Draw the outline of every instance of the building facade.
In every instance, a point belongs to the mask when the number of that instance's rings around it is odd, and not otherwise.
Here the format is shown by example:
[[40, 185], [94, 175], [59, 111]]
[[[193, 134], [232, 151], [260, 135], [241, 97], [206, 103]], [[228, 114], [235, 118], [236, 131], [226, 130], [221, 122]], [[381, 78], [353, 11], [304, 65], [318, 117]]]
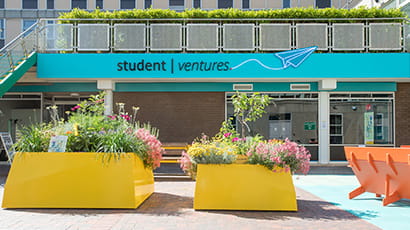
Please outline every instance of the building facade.
[[234, 20], [172, 20], [165, 22], [148, 19], [142, 22], [125, 23], [114, 20], [97, 23], [78, 22], [64, 23], [51, 19], [44, 19], [31, 30], [22, 35], [6, 48], [5, 58], [0, 59], [0, 66], [6, 68], [9, 63], [16, 66], [12, 72], [3, 72], [0, 105], [0, 132], [9, 132], [15, 139], [21, 125], [50, 120], [46, 107], [57, 104], [60, 117], [66, 116], [65, 112], [90, 95], [103, 90], [107, 93], [106, 104], [106, 114], [116, 111], [116, 103], [126, 103], [126, 111], [131, 113], [131, 106], [139, 106], [138, 119], [159, 128], [161, 142], [188, 143], [203, 133], [213, 135], [218, 132], [222, 121], [231, 118], [236, 126], [231, 97], [236, 92], [258, 92], [269, 95], [273, 101], [264, 116], [252, 125], [252, 134], [258, 133], [270, 139], [281, 139], [288, 138], [307, 147], [312, 155], [312, 161], [322, 164], [341, 163], [346, 164], [343, 147], [351, 145], [398, 146], [409, 143], [408, 98], [410, 94], [410, 76], [409, 31], [404, 21], [395, 19], [380, 21], [376, 19], [363, 19], [350, 23], [340, 20], [317, 19], [307, 22], [303, 19], [269, 20], [252, 19], [244, 23], [238, 23]]
[[222, 8], [256, 9], [265, 9], [269, 8], [276, 9], [294, 7], [311, 7], [324, 8], [328, 7], [341, 8], [353, 8], [362, 0], [0, 0], [0, 47], [2, 47], [13, 39], [23, 31], [28, 28], [40, 18], [57, 18], [61, 12], [67, 12], [75, 8], [94, 10], [98, 8], [103, 10], [136, 9], [152, 8], [165, 9], [181, 10], [193, 8], [200, 8], [208, 10]]

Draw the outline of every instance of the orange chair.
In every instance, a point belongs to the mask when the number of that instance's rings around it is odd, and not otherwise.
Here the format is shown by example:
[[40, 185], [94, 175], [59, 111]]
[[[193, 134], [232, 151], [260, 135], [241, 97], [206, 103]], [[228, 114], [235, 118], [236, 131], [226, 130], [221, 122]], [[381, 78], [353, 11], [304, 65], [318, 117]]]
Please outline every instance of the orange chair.
[[410, 149], [405, 147], [401, 148], [364, 147], [363, 147], [345, 147], [345, 154], [350, 166], [354, 172], [361, 185], [360, 187], [349, 193], [349, 200], [365, 192], [375, 193], [378, 198], [381, 195], [385, 195], [383, 202], [384, 206], [402, 199], [410, 199]]

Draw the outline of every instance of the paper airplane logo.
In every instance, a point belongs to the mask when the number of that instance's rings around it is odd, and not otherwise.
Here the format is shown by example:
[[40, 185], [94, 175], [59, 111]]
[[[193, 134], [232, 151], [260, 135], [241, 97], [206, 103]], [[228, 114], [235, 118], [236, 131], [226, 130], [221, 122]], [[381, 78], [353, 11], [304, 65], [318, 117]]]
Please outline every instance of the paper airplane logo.
[[287, 51], [275, 53], [275, 56], [282, 60], [282, 67], [278, 67], [276, 68], [268, 66], [261, 62], [260, 60], [256, 59], [249, 59], [243, 62], [236, 66], [231, 68], [232, 70], [236, 69], [245, 64], [249, 62], [256, 62], [262, 66], [263, 67], [270, 70], [280, 70], [288, 68], [290, 66], [296, 68], [314, 52], [318, 47], [316, 46], [311, 46], [313, 47], [309, 47], [303, 48]]

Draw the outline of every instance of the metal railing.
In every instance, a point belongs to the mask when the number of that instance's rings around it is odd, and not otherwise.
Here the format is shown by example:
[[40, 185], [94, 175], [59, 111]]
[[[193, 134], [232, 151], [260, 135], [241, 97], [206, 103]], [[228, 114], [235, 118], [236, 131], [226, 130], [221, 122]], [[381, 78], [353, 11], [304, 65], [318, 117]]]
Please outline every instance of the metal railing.
[[92, 20], [77, 19], [69, 20], [70, 23], [61, 23], [66, 21], [43, 19], [39, 37], [39, 52], [58, 52], [62, 51], [71, 52], [176, 52], [263, 52], [287, 50], [313, 46], [317, 46], [321, 52], [410, 52], [410, 31], [408, 21], [401, 18], [386, 19], [171, 19], [105, 20]]
[[20, 64], [20, 62], [27, 58], [34, 52], [37, 50], [37, 46], [38, 40], [37, 32], [39, 25], [39, 21], [31, 26], [25, 31], [18, 35], [17, 37], [0, 49], [0, 82], [10, 73], [14, 71], [16, 67]]

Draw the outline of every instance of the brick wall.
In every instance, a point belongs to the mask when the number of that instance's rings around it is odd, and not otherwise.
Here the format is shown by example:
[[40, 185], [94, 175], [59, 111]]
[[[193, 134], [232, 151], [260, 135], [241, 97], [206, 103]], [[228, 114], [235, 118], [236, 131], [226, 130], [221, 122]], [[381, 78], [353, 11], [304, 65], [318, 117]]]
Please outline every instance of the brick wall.
[[395, 109], [396, 113], [395, 116], [395, 120], [396, 136], [395, 134], [396, 142], [396, 146], [405, 145], [410, 145], [410, 83], [397, 83], [397, 91], [395, 95]]
[[[218, 93], [196, 92], [194, 93], [188, 92], [118, 92], [114, 94], [114, 103], [123, 102], [126, 104], [126, 111], [131, 114], [132, 106], [137, 106], [141, 108], [136, 118], [142, 122], [149, 122], [155, 127], [159, 128], [160, 134], [160, 140], [163, 142], [182, 142], [191, 143], [195, 137], [197, 137], [204, 133], [211, 136], [218, 132], [225, 115], [225, 106], [224, 93]], [[117, 112], [114, 104], [114, 111]]]

